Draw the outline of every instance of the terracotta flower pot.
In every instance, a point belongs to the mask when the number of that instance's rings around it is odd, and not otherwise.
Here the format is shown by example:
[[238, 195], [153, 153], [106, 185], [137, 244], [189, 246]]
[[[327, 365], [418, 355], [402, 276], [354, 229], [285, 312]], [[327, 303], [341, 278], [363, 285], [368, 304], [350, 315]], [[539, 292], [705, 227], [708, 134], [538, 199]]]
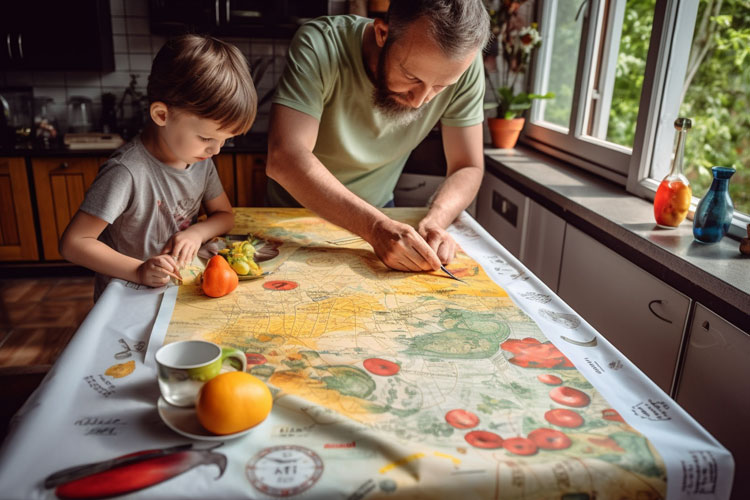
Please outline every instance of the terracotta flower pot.
[[507, 149], [514, 148], [525, 123], [525, 118], [520, 117], [512, 119], [492, 118], [487, 119], [492, 141], [494, 147]]

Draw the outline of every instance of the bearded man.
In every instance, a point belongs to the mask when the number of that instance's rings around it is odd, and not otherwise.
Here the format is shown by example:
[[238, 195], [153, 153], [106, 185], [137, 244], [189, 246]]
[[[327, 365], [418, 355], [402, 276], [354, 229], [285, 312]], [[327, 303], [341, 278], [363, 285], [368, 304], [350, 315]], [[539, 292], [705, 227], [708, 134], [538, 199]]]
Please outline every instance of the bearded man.
[[[377, 256], [390, 268], [406, 271], [435, 270], [454, 259], [457, 245], [445, 229], [471, 203], [480, 185], [484, 168], [482, 134], [484, 83], [481, 53], [490, 33], [489, 17], [481, 0], [392, 0], [385, 19], [370, 19], [349, 15], [318, 18], [300, 27], [290, 46], [286, 68], [273, 99], [269, 132], [269, 149], [266, 169], [269, 179], [268, 200], [271, 206], [305, 206], [331, 222], [353, 232], [371, 244]], [[375, 207], [393, 206], [393, 190], [409, 155], [439, 121], [447, 165], [447, 177], [432, 198], [428, 212], [416, 229], [388, 217]]]

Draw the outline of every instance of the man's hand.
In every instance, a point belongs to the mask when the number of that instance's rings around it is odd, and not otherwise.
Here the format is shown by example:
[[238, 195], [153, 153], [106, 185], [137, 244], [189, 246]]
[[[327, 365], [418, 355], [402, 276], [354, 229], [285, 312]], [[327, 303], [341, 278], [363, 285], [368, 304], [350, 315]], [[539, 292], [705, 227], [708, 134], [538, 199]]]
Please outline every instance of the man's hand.
[[162, 254], [169, 254], [180, 268], [185, 266], [192, 262], [202, 244], [202, 239], [197, 231], [191, 231], [192, 227], [176, 233], [170, 239], [162, 250]]
[[436, 254], [442, 264], [448, 264], [455, 258], [457, 245], [451, 235], [444, 229], [438, 225], [429, 223], [423, 220], [418, 227], [418, 232]]
[[179, 275], [179, 269], [174, 259], [169, 254], [164, 254], [149, 258], [138, 267], [137, 272], [138, 282], [153, 287], [158, 287], [166, 285], [169, 281], [171, 273]]
[[403, 271], [429, 271], [438, 269], [441, 261], [433, 250], [414, 228], [406, 224], [386, 218], [375, 222], [368, 241], [372, 246], [379, 259], [390, 268]]

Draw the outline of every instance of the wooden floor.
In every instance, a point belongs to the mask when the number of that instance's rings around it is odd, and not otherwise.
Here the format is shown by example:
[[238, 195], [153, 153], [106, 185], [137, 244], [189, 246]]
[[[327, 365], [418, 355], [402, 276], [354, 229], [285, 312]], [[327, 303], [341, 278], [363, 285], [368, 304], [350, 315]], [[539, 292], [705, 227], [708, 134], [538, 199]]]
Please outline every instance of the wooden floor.
[[29, 278], [0, 279], [0, 441], [6, 436], [8, 421], [38, 385], [67, 344], [93, 305], [93, 277]]

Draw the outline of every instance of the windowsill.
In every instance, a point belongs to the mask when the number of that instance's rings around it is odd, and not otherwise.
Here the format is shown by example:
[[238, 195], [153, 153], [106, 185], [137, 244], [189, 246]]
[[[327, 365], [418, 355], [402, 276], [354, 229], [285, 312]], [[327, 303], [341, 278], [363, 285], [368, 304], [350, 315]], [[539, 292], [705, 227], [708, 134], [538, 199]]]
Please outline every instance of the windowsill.
[[744, 330], [750, 325], [750, 257], [740, 254], [738, 241], [727, 236], [715, 244], [700, 244], [693, 239], [691, 221], [685, 221], [677, 229], [660, 229], [653, 222], [653, 203], [627, 193], [619, 186], [531, 149], [520, 147], [513, 150], [486, 148], [487, 170], [538, 203], [684, 294], [707, 307]]

